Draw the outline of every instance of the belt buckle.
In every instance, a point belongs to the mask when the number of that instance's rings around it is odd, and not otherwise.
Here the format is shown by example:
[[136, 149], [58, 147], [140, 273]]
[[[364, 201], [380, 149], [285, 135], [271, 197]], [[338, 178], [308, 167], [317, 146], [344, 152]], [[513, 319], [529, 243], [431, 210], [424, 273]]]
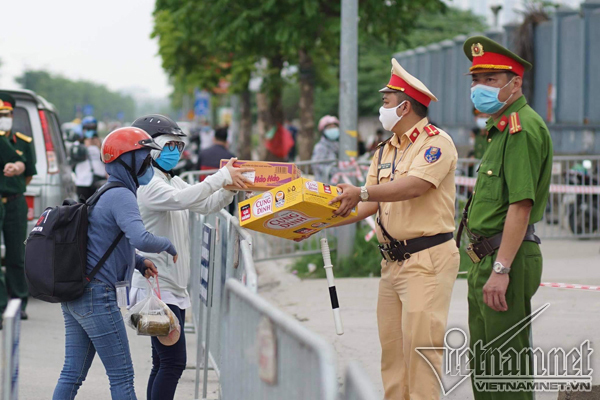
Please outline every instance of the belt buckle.
[[6, 197], [2, 197], [2, 202], [3, 204], [7, 204], [8, 200], [8, 198]]
[[466, 248], [466, 250], [465, 250], [468, 256], [469, 256], [473, 263], [479, 263], [481, 260], [476, 253], [473, 248], [473, 244], [471, 242]]

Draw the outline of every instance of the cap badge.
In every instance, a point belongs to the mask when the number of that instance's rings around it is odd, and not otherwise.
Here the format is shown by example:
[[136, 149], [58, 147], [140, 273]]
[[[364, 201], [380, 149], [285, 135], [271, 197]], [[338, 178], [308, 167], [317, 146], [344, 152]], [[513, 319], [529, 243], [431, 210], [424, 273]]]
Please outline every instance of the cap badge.
[[472, 44], [471, 49], [473, 58], [474, 57], [479, 57], [484, 55], [484, 52], [483, 47], [481, 43], [474, 43], [476, 44]]

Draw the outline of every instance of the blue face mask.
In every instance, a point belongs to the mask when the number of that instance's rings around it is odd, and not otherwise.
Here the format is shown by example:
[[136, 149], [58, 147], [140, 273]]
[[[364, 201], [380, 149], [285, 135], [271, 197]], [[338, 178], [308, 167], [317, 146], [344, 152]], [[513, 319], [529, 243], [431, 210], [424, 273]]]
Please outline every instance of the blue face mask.
[[156, 160], [157, 164], [166, 171], [170, 171], [176, 166], [179, 161], [180, 157], [180, 151], [176, 148], [171, 150], [166, 147], [161, 151], [160, 156]]
[[86, 130], [84, 134], [86, 138], [91, 138], [95, 135], [96, 135], [97, 132], [94, 130]]
[[332, 141], [335, 141], [339, 139], [340, 133], [339, 128], [335, 127], [336, 128], [329, 128], [324, 130], [323, 132], [326, 138]]
[[512, 97], [513, 94], [504, 102], [499, 101], [498, 96], [500, 91], [511, 83], [512, 79], [506, 85], [501, 88], [492, 87], [480, 84], [476, 85], [471, 88], [471, 99], [476, 109], [483, 113], [490, 114], [494, 114], [500, 110], [506, 105], [508, 100]]
[[152, 179], [154, 175], [154, 169], [150, 166], [143, 175], [137, 177], [139, 185], [141, 186], [143, 185], [147, 185]]

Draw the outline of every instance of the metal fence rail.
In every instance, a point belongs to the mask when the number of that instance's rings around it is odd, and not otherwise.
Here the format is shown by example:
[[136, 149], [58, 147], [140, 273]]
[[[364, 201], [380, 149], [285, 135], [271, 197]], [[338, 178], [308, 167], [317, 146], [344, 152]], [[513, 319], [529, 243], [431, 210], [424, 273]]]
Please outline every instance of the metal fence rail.
[[2, 334], [2, 400], [18, 400], [19, 353], [21, 320], [21, 299], [11, 299], [3, 315], [3, 320], [4, 328]]
[[344, 391], [343, 395], [340, 395], [340, 400], [379, 400], [380, 398], [373, 387], [365, 372], [358, 363], [353, 362], [348, 365], [345, 378]]
[[[542, 220], [535, 224], [536, 232], [542, 239], [569, 239], [600, 238], [600, 156], [555, 156], [553, 160], [551, 184], [549, 196]], [[456, 221], [458, 222], [467, 199], [471, 195], [475, 182], [479, 160], [473, 159], [459, 159], [456, 174], [457, 189], [456, 202]]]
[[332, 400], [336, 398], [337, 388], [334, 353], [330, 345], [289, 316], [280, 311], [236, 281], [229, 279], [225, 287], [225, 298], [223, 310], [223, 328], [222, 352], [229, 355], [223, 359], [220, 380], [224, 400], [307, 400]]

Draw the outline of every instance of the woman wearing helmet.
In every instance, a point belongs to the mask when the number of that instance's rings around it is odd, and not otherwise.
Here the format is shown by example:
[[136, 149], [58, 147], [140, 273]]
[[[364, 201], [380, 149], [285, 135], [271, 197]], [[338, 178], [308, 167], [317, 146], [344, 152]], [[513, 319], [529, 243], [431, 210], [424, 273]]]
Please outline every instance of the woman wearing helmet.
[[[340, 133], [339, 126], [339, 121], [336, 116], [326, 115], [320, 119], [318, 126], [319, 131], [321, 134], [321, 138], [314, 147], [311, 161], [337, 160], [339, 149], [339, 137]], [[329, 178], [327, 173], [332, 171], [328, 164], [316, 164], [312, 166], [315, 174], [315, 179], [318, 181], [327, 183]]]
[[[133, 122], [133, 126], [145, 129], [163, 149], [151, 151], [154, 176], [151, 182], [138, 191], [138, 202], [141, 214], [146, 227], [152, 233], [170, 238], [179, 251], [181, 256], [176, 265], [162, 255], [140, 253], [154, 262], [160, 273], [158, 278], [162, 299], [177, 316], [182, 327], [185, 323], [185, 312], [191, 305], [189, 294], [187, 290], [190, 274], [189, 210], [206, 214], [216, 212], [231, 203], [235, 194], [222, 188], [232, 184], [245, 189], [244, 179], [241, 173], [252, 171], [247, 168], [233, 168], [233, 159], [223, 168], [200, 183], [191, 186], [172, 173], [173, 168], [177, 165], [185, 144], [182, 139], [185, 135], [173, 120], [161, 115], [155, 114], [142, 117]], [[173, 399], [179, 379], [186, 365], [186, 344], [185, 333], [182, 328], [178, 341], [167, 342], [162, 338], [151, 337], [153, 364], [147, 387], [147, 400], [168, 400]], [[134, 272], [129, 304], [133, 305], [146, 297], [146, 283], [141, 273]]]
[[138, 186], [147, 184], [153, 176], [150, 154], [151, 149], [161, 149], [145, 131], [135, 128], [120, 128], [109, 134], [102, 143], [101, 156], [109, 175], [108, 182], [118, 182], [124, 186], [106, 191], [88, 212], [87, 274], [89, 274], [121, 231], [124, 235], [99, 271], [87, 286], [83, 296], [77, 300], [62, 303], [66, 334], [65, 361], [53, 396], [54, 400], [73, 399], [86, 376], [97, 351], [104, 365], [109, 379], [112, 399], [135, 399], [133, 367], [124, 322], [116, 301], [115, 282], [131, 280], [134, 267], [142, 274], [148, 277], [156, 274], [156, 269], [151, 261], [135, 253], [135, 248], [150, 253], [167, 253], [173, 256], [173, 263], [177, 258], [176, 249], [167, 238], [156, 236], [146, 231], [139, 212], [136, 197]]

